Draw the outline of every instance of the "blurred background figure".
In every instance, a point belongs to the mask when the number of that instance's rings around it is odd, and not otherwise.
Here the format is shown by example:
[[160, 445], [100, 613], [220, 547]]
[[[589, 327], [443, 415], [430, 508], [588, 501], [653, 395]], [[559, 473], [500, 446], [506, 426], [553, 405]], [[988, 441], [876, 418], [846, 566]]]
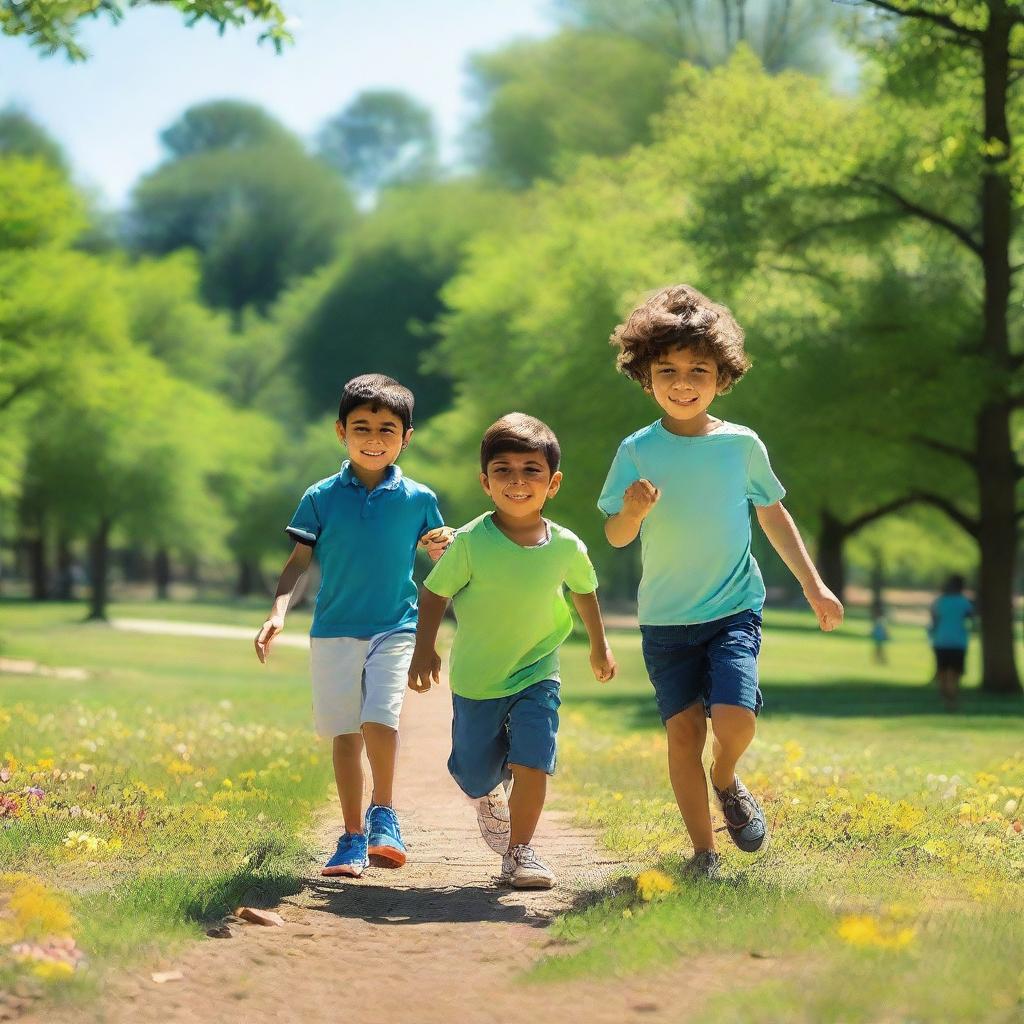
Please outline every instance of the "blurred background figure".
[[929, 633], [935, 657], [937, 679], [946, 711], [956, 711], [958, 704], [960, 684], [964, 669], [970, 629], [973, 625], [975, 613], [973, 604], [963, 593], [965, 582], [961, 575], [954, 574], [949, 577], [942, 593], [934, 602], [931, 609], [931, 625]]

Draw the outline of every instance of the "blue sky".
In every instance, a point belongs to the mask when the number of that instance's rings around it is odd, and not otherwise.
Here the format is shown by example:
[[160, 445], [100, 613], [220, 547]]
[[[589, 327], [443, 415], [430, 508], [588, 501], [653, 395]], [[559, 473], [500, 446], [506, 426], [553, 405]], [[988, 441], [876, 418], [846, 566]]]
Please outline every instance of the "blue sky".
[[474, 52], [493, 48], [512, 38], [551, 33], [547, 0], [284, 0], [283, 7], [296, 21], [296, 44], [279, 57], [269, 45], [256, 45], [257, 30], [229, 31], [221, 38], [212, 25], [187, 29], [181, 17], [170, 10], [144, 9], [133, 11], [115, 28], [106, 20], [84, 23], [81, 39], [91, 56], [85, 64], [70, 65], [63, 57], [46, 58], [20, 38], [0, 37], [0, 108], [14, 102], [42, 123], [66, 148], [80, 183], [98, 190], [110, 204], [121, 204], [137, 177], [162, 159], [157, 133], [191, 104], [213, 98], [240, 98], [260, 103], [301, 135], [310, 137], [321, 123], [365, 88], [392, 87], [406, 91], [434, 110], [448, 159], [457, 155], [457, 136], [473, 110], [465, 73], [466, 57]]

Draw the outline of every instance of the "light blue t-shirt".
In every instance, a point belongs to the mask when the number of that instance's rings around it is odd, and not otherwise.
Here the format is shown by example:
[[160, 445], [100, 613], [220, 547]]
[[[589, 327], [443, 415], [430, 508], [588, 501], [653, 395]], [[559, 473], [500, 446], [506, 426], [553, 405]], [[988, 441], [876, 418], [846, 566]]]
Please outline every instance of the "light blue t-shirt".
[[659, 420], [624, 439], [617, 451], [597, 505], [609, 517], [621, 511], [627, 486], [639, 479], [649, 479], [662, 493], [640, 528], [643, 572], [638, 595], [639, 623], [646, 625], [680, 625], [708, 622], [747, 610], [761, 610], [766, 595], [762, 576], [751, 551], [750, 505], [768, 506], [784, 498], [785, 489], [773, 473], [765, 446], [752, 430], [726, 421], [705, 436], [685, 437], [670, 433]]
[[932, 647], [940, 649], [954, 649], [967, 650], [969, 638], [967, 622], [974, 614], [974, 608], [971, 601], [959, 593], [942, 594], [932, 605], [933, 624], [930, 632]]
[[416, 628], [418, 591], [412, 577], [417, 543], [423, 534], [443, 524], [435, 495], [430, 489], [403, 476], [398, 466], [390, 466], [384, 480], [370, 492], [344, 461], [340, 472], [307, 488], [286, 531], [294, 540], [314, 547], [322, 575], [310, 633], [312, 637], [370, 637], [382, 632]]

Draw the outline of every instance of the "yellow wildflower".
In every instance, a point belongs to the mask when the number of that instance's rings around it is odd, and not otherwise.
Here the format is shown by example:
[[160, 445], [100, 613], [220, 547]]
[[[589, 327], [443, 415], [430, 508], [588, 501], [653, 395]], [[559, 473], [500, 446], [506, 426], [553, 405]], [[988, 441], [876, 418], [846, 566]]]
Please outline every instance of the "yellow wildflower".
[[872, 947], [876, 948], [897, 949], [904, 948], [914, 939], [915, 929], [906, 926], [897, 928], [891, 926], [883, 928], [875, 917], [864, 914], [844, 915], [837, 928], [838, 936], [849, 944], [864, 948]]
[[638, 892], [642, 899], [647, 902], [660, 898], [676, 889], [674, 881], [663, 872], [656, 869], [650, 869], [637, 876], [636, 883]]

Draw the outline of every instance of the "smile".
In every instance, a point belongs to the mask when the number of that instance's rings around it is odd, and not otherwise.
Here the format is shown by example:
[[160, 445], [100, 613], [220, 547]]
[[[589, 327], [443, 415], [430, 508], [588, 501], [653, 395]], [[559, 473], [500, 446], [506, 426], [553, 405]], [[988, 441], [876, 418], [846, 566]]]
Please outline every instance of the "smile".
[[529, 500], [530, 496], [529, 494], [510, 493], [505, 492], [504, 497], [513, 501], [524, 501]]
[[684, 406], [691, 406], [695, 404], [699, 401], [699, 395], [688, 399], [678, 399], [670, 396], [669, 400], [674, 404]]
[[384, 456], [386, 453], [383, 451], [377, 452], [373, 452], [362, 450], [360, 450], [360, 454], [366, 457], [370, 458], [374, 458]]

